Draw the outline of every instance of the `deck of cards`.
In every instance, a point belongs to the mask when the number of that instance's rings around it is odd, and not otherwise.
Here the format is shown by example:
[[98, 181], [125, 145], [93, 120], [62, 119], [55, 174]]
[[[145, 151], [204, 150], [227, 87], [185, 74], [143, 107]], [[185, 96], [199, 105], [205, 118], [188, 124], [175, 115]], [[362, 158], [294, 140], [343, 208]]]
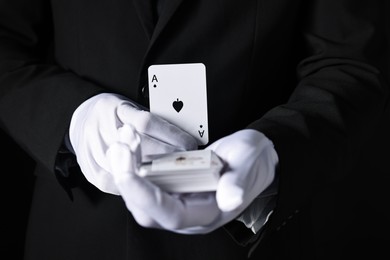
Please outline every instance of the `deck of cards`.
[[165, 191], [175, 193], [204, 192], [211, 191], [215, 191], [217, 186], [221, 171], [223, 167], [223, 163], [219, 157], [211, 150], [194, 150], [196, 151], [177, 152], [161, 155], [156, 155], [151, 157], [143, 163], [138, 174], [142, 177], [147, 179], [158, 186]]

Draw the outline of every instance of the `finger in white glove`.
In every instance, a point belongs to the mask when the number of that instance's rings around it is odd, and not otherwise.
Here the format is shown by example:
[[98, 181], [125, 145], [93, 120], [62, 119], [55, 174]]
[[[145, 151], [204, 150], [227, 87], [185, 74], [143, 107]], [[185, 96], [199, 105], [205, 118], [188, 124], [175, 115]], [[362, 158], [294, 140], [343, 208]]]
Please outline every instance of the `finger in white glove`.
[[[108, 193], [115, 194], [120, 194], [111, 175], [106, 157], [106, 151], [111, 144], [118, 142], [122, 142], [119, 129], [125, 125], [134, 127], [136, 131], [140, 131], [138, 138], [140, 138], [142, 153], [150, 154], [157, 153], [163, 153], [178, 150], [195, 149], [197, 145], [195, 138], [164, 120], [146, 111], [140, 110], [137, 105], [122, 96], [113, 94], [104, 93], [95, 96], [85, 101], [77, 108], [73, 114], [70, 125], [69, 134], [70, 141], [77, 158], [78, 163], [87, 180], [101, 190]], [[126, 142], [131, 143], [139, 140], [131, 139], [136, 136], [129, 134], [128, 138]], [[125, 127], [124, 133], [130, 129]]]
[[195, 227], [176, 230], [176, 232], [193, 234], [200, 233], [207, 233], [221, 227], [239, 216], [254, 200], [259, 195], [272, 183], [275, 177], [275, 169], [278, 162], [278, 157], [272, 142], [262, 133], [256, 130], [246, 129], [234, 133], [218, 140], [206, 148], [212, 150], [225, 162], [226, 166], [221, 176], [217, 187], [216, 196], [217, 207], [219, 211], [216, 219], [208, 224]]
[[123, 104], [117, 108], [117, 116], [122, 123], [132, 125], [134, 127], [141, 137], [141, 142], [143, 155], [160, 154], [168, 153], [178, 151], [184, 151], [197, 149], [197, 142], [195, 138], [183, 130], [161, 118], [147, 111], [134, 109], [133, 107], [128, 104]]
[[278, 157], [271, 141], [262, 133], [256, 130], [246, 129], [237, 132], [231, 135], [221, 139], [211, 145], [207, 148], [212, 150], [225, 161], [228, 165], [219, 182], [216, 196], [219, 208], [223, 211], [232, 211], [238, 208], [246, 208], [253, 200], [257, 196], [267, 188], [273, 182], [275, 175], [275, 167], [278, 161]]
[[126, 102], [117, 96], [108, 94], [101, 94], [87, 100], [78, 107], [73, 114], [69, 131], [69, 138], [76, 155], [77, 161], [84, 175], [88, 181], [104, 192], [115, 194], [119, 194], [110, 172], [105, 158], [105, 154], [108, 144], [118, 141], [118, 128], [124, 125], [116, 118], [116, 108], [122, 103]]

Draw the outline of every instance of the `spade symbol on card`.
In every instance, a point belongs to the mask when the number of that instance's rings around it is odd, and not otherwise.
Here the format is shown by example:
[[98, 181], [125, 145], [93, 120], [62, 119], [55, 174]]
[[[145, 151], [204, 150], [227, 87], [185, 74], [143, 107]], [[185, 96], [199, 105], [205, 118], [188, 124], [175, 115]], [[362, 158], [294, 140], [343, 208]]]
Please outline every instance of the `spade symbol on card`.
[[172, 103], [173, 108], [179, 113], [183, 107], [184, 103], [177, 98], [177, 100]]
[[200, 125], [200, 129], [198, 131], [200, 137], [203, 138], [203, 137], [205, 130], [201, 129], [203, 128], [203, 125]]

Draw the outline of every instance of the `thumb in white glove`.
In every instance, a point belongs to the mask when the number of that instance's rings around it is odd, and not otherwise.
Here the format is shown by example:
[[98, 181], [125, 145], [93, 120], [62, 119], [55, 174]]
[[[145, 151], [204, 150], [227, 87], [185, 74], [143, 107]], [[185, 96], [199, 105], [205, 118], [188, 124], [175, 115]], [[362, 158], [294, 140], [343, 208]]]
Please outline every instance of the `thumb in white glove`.
[[207, 148], [213, 150], [223, 160], [228, 163], [228, 167], [221, 177], [217, 189], [216, 197], [219, 208], [223, 211], [227, 212], [239, 209], [244, 209], [261, 193], [271, 184], [275, 176], [275, 167], [278, 161], [278, 157], [271, 141], [262, 133], [256, 130], [246, 129], [235, 133], [219, 140], [214, 143]]
[[[122, 96], [113, 94], [104, 93], [95, 96], [82, 103], [74, 112], [71, 120], [69, 132], [70, 141], [76, 155], [78, 163], [87, 180], [101, 190], [108, 193], [120, 194], [113, 180], [105, 154], [109, 146], [114, 143], [121, 142], [125, 139], [129, 147], [133, 147], [133, 143], [139, 143], [143, 154], [165, 153], [176, 151], [197, 149], [196, 139], [184, 131], [164, 120], [146, 111], [140, 110], [137, 105]], [[136, 134], [129, 133], [133, 128]]]

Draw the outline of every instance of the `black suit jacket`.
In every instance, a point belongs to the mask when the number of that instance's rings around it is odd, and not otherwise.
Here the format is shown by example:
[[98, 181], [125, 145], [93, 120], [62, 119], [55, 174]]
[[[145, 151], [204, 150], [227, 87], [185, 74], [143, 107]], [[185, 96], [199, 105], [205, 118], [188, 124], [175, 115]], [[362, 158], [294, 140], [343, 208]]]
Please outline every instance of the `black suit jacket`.
[[[389, 168], [381, 165], [387, 158], [382, 149], [389, 143], [386, 134], [388, 127], [386, 111], [389, 89], [383, 78], [386, 44], [383, 1], [325, 0], [284, 0], [166, 1], [157, 23], [149, 5], [143, 0], [55, 0], [0, 0], [0, 120], [2, 128], [37, 162], [37, 177], [30, 217], [26, 247], [26, 259], [244, 259], [253, 247], [252, 257], [262, 259], [336, 259], [356, 254], [384, 252], [388, 213], [385, 201]], [[64, 174], [55, 170], [67, 153], [62, 147], [73, 111], [86, 99], [102, 91], [119, 93], [148, 107], [147, 69], [150, 64], [201, 62], [205, 64], [207, 73], [210, 142], [243, 128], [252, 128], [264, 132], [274, 143], [280, 159], [278, 170], [280, 181], [277, 205], [263, 233], [258, 236], [255, 244], [242, 245], [245, 228], [237, 226], [234, 222], [210, 234], [188, 236], [140, 227], [132, 218], [120, 197], [104, 194], [87, 182], [77, 167]]]

